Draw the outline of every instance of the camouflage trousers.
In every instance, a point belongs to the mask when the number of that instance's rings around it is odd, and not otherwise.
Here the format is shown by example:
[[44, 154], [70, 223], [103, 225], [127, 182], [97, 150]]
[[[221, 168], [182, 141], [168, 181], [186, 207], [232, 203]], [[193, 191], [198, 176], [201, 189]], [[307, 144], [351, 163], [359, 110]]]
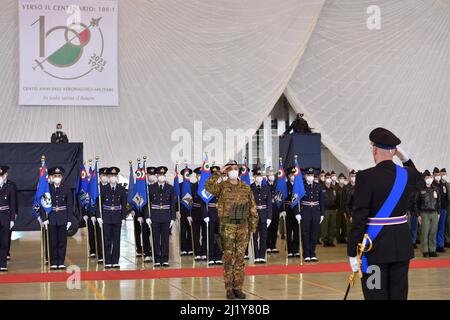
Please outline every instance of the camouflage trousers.
[[249, 234], [248, 225], [223, 224], [221, 227], [221, 234], [223, 250], [224, 276], [225, 286], [226, 290], [232, 290], [230, 289], [241, 290], [242, 289], [245, 277], [245, 259], [244, 261], [245, 252], [249, 239]]

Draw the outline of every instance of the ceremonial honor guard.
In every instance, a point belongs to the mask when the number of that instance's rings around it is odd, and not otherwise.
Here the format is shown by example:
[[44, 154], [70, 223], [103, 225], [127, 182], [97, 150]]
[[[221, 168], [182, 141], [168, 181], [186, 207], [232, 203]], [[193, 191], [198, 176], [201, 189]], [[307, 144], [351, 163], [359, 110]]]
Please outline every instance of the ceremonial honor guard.
[[66, 254], [67, 242], [67, 232], [70, 227], [69, 214], [73, 212], [73, 194], [70, 188], [62, 184], [63, 175], [66, 171], [62, 168], [58, 167], [53, 167], [48, 170], [48, 174], [52, 177], [53, 184], [50, 184], [50, 193], [52, 204], [52, 211], [48, 215], [48, 220], [45, 211], [41, 210], [41, 218], [45, 226], [48, 227], [49, 236], [50, 269], [64, 269], [66, 268], [64, 264]]
[[[192, 240], [191, 227], [193, 222], [191, 214], [191, 210], [184, 205], [180, 203], [180, 251], [180, 256], [192, 255], [193, 251], [192, 244]], [[180, 171], [180, 173], [183, 178], [183, 182], [185, 175], [191, 176], [192, 170], [188, 168], [185, 168]], [[179, 190], [182, 190], [182, 184], [184, 183], [179, 183]]]
[[297, 205], [293, 208], [291, 207], [292, 201], [293, 185], [295, 177], [295, 167], [291, 167], [286, 170], [288, 175], [287, 190], [287, 196], [284, 203], [286, 215], [285, 219], [286, 223], [286, 239], [287, 243], [288, 257], [299, 257], [299, 223], [301, 219], [300, 213]]
[[[414, 253], [409, 231], [406, 212], [408, 208], [410, 196], [420, 179], [420, 175], [404, 151], [397, 146], [402, 142], [393, 133], [383, 128], [376, 128], [368, 135], [371, 142], [372, 154], [377, 166], [357, 172], [354, 199], [354, 208], [352, 218], [352, 226], [348, 239], [348, 255], [353, 272], [362, 271], [362, 286], [365, 299], [376, 299], [380, 300], [397, 299], [407, 299], [408, 289], [408, 277], [409, 261], [414, 257]], [[395, 154], [403, 163], [403, 167], [397, 165], [392, 161]], [[372, 278], [375, 273], [378, 285], [374, 287]]]
[[154, 254], [155, 257], [154, 266], [169, 266], [169, 234], [176, 218], [176, 199], [173, 186], [166, 182], [166, 175], [168, 168], [164, 166], [161, 166], [156, 168], [156, 174], [158, 182], [149, 186], [149, 196], [151, 212], [149, 217], [147, 210], [145, 213], [146, 223], [152, 227]]
[[271, 193], [272, 205], [271, 203], [272, 209], [272, 220], [268, 228], [267, 241], [267, 252], [272, 253], [278, 253], [277, 244], [278, 231], [280, 215], [280, 211], [275, 202], [276, 188], [276, 180], [275, 173], [272, 168], [268, 168], [267, 175], [267, 185], [270, 189]]
[[351, 170], [349, 174], [349, 183], [347, 187], [346, 194], [346, 200], [345, 200], [347, 220], [348, 221], [347, 236], [348, 238], [348, 234], [351, 227], [352, 216], [353, 212], [354, 196], [355, 187], [356, 183], [356, 172], [355, 170]]
[[323, 222], [321, 226], [321, 233], [323, 245], [325, 247], [335, 247], [334, 241], [336, 233], [336, 219], [337, 205], [336, 207], [337, 199], [337, 193], [335, 189], [332, 185], [331, 175], [327, 172], [325, 175], [325, 181], [322, 190], [323, 197], [324, 203], [324, 217]]
[[340, 173], [338, 177], [338, 183], [334, 186], [337, 194], [336, 205], [337, 209], [336, 218], [336, 238], [338, 243], [346, 243], [347, 233], [347, 224], [345, 212], [346, 198], [346, 194], [345, 177], [343, 173]]
[[433, 171], [434, 180], [433, 184], [439, 191], [440, 204], [439, 205], [440, 209], [437, 229], [436, 240], [436, 252], [445, 252], [444, 245], [445, 247], [445, 228], [447, 217], [448, 198], [447, 197], [446, 183], [442, 179], [442, 175], [439, 169], [436, 166]]
[[97, 210], [97, 221], [103, 227], [105, 247], [105, 268], [120, 268], [119, 262], [120, 254], [120, 246], [121, 226], [125, 225], [125, 221], [127, 214], [127, 192], [125, 188], [118, 184], [118, 176], [120, 169], [116, 167], [110, 167], [107, 171], [109, 184], [100, 190], [101, 194], [102, 214], [103, 218], [100, 217], [100, 210]]
[[7, 257], [9, 256], [10, 234], [11, 229], [13, 228], [16, 215], [17, 191], [14, 183], [7, 179], [9, 166], [0, 165], [0, 271], [4, 272], [7, 271]]
[[270, 187], [266, 184], [262, 184], [263, 180], [262, 171], [260, 168], [255, 168], [252, 172], [256, 181], [250, 185], [255, 200], [259, 221], [256, 231], [253, 235], [253, 239], [255, 255], [255, 263], [266, 263], [267, 230], [272, 220], [272, 200]]
[[[217, 198], [213, 197], [208, 203], [209, 204], [203, 203], [202, 206], [202, 215], [203, 219], [209, 226], [208, 230], [209, 234], [209, 258], [208, 265], [216, 264], [220, 265], [223, 263], [222, 260], [223, 253], [221, 244], [220, 239], [220, 224], [218, 215], [217, 204]], [[220, 168], [217, 166], [212, 166], [210, 170], [212, 174], [216, 173], [220, 173]]]
[[303, 255], [305, 262], [314, 262], [318, 261], [315, 250], [319, 234], [320, 224], [322, 223], [324, 215], [324, 198], [321, 186], [313, 182], [314, 178], [314, 170], [310, 167], [305, 174], [306, 183], [304, 184], [305, 190], [305, 195], [300, 201], [300, 211], [302, 223], [301, 228], [302, 237]]
[[202, 206], [202, 200], [198, 193], [198, 182], [201, 172], [201, 168], [199, 167], [194, 169], [194, 176], [191, 176], [192, 205], [191, 213], [192, 221], [193, 233], [194, 249], [195, 260], [206, 260], [207, 258], [206, 254], [207, 248], [207, 232], [206, 223], [202, 215], [201, 204]]

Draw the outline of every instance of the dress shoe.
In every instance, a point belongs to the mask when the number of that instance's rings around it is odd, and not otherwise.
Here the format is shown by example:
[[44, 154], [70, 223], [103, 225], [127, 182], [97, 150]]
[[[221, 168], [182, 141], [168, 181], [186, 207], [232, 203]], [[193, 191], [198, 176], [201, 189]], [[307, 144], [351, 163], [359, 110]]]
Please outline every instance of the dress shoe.
[[438, 252], [442, 252], [442, 253], [447, 251], [442, 247], [438, 247], [436, 251]]
[[161, 263], [154, 263], [154, 267], [160, 267], [161, 265]]
[[423, 253], [423, 257], [425, 258], [429, 257], [429, 253]]
[[144, 258], [144, 262], [151, 262], [152, 261], [152, 257], [151, 256], [147, 256]]
[[303, 260], [306, 262], [310, 262], [311, 260], [311, 258], [309, 257], [307, 257]]
[[5, 267], [1, 268], [0, 267], [0, 272], [7, 272], [8, 270], [8, 268], [3, 268]]
[[243, 290], [234, 290], [234, 294], [237, 299], [246, 299], [246, 295], [241, 291]]
[[56, 269], [59, 267], [56, 265], [52, 265], [51, 264], [50, 269]]
[[429, 255], [431, 257], [438, 257], [439, 255], [435, 252], [430, 252]]
[[318, 262], [318, 258], [316, 257], [311, 257], [311, 262]]
[[161, 265], [164, 267], [169, 267], [169, 263], [167, 262], [165, 262]]
[[214, 264], [221, 265], [223, 264], [222, 260], [218, 260], [214, 261], [216, 263]]
[[229, 299], [235, 299], [236, 296], [235, 295], [233, 290], [227, 290], [226, 293], [226, 298]]
[[107, 269], [112, 268], [112, 264], [106, 264], [105, 267]]
[[115, 268], [120, 268], [120, 265], [118, 264], [113, 264], [112, 267]]
[[272, 249], [272, 253], [279, 253], [279, 250], [275, 248], [276, 249]]
[[64, 265], [58, 265], [58, 269], [66, 269], [66, 266]]

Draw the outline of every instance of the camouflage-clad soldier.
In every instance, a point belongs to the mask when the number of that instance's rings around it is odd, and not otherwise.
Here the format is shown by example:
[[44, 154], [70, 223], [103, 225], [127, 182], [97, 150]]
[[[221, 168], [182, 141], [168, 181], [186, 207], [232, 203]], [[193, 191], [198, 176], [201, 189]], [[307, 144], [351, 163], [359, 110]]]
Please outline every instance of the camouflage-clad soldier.
[[[227, 163], [219, 172], [215, 172], [205, 184], [205, 189], [212, 194], [218, 199], [217, 206], [223, 250], [224, 276], [227, 299], [245, 299], [245, 295], [242, 291], [245, 275], [244, 271], [245, 267], [245, 262], [244, 257], [250, 234], [256, 231], [258, 223], [258, 216], [255, 201], [253, 195], [249, 186], [238, 180], [240, 170], [236, 161], [232, 160]], [[221, 174], [227, 173], [228, 178], [226, 181], [222, 181]]]

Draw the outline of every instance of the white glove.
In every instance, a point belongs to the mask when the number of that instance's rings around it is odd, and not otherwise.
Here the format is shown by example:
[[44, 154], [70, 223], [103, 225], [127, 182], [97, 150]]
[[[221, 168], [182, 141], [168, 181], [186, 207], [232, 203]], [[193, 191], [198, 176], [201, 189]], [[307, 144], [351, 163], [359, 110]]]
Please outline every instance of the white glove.
[[298, 213], [295, 217], [297, 220], [300, 225], [301, 218], [301, 215], [299, 214]]
[[147, 217], [146, 222], [150, 229], [152, 222], [150, 218], [149, 217], [148, 219]]
[[37, 219], [40, 225], [42, 226], [43, 221], [42, 221], [41, 217], [37, 217]]
[[395, 155], [399, 158], [402, 163], [403, 163], [409, 160], [410, 159], [408, 154], [400, 147], [398, 146], [396, 150], [396, 151]]
[[15, 221], [10, 221], [10, 230], [13, 228], [15, 223], [13, 222]]
[[205, 219], [204, 217], [204, 222], [208, 224], [210, 220], [209, 216], [208, 218], [207, 216]]
[[187, 219], [190, 225], [191, 224], [192, 224], [193, 219], [192, 218], [191, 216], [188, 216]]
[[140, 224], [142, 225], [144, 220], [143, 219], [142, 217], [138, 217], [137, 220], [139, 223]]
[[271, 223], [271, 219], [267, 219], [266, 224], [267, 222], [267, 229], [269, 227]]
[[103, 223], [103, 219], [101, 218], [97, 218], [97, 222], [98, 222], [101, 227]]
[[49, 223], [49, 222], [50, 221], [46, 220], [42, 222], [42, 226], [47, 229], [47, 227]]
[[71, 225], [71, 222], [70, 221], [67, 223], [66, 230], [70, 230], [69, 229]]
[[179, 211], [177, 211], [176, 214], [176, 218], [177, 220], [181, 218], [181, 215]]
[[125, 226], [126, 222], [126, 220], [122, 220], [122, 226]]
[[321, 216], [320, 220], [320, 224], [323, 222], [324, 216]]
[[358, 272], [359, 270], [359, 266], [358, 262], [357, 257], [349, 257], [349, 260], [351, 268], [353, 272]]
[[83, 218], [86, 224], [88, 223], [88, 216], [86, 215], [84, 215]]
[[92, 223], [95, 224], [96, 220], [96, 218], [97, 217], [93, 216], [91, 218]]
[[174, 224], [174, 220], [171, 220], [169, 227], [169, 229], [172, 228], [173, 224]]
[[287, 212], [284, 211], [280, 212], [280, 217], [286, 218], [284, 217], [286, 217], [286, 213]]

